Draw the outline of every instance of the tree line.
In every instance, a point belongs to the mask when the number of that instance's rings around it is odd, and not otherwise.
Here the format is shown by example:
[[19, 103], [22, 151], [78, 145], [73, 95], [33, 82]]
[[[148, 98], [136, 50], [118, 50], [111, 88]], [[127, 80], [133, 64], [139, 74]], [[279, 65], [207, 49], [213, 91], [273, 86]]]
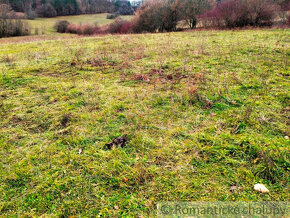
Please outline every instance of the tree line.
[[288, 22], [288, 25], [290, 19], [286, 12], [290, 9], [290, 0], [147, 0], [139, 7], [132, 25], [134, 32], [153, 32], [176, 31], [180, 22], [186, 22], [189, 28], [194, 29], [198, 25], [202, 27], [227, 28], [232, 28], [250, 26], [270, 26], [277, 20], [284, 24]]
[[[119, 10], [118, 5], [120, 5], [119, 1], [120, 3], [125, 1], [113, 0], [0, 0], [0, 4], [7, 4], [16, 12], [21, 12], [26, 14], [27, 18], [42, 17], [50, 17], [72, 15], [84, 14], [105, 13], [111, 13]], [[135, 1], [134, 4], [138, 4], [138, 0]], [[127, 0], [128, 4], [131, 3]]]
[[[221, 7], [227, 8], [227, 10], [232, 10], [232, 13], [236, 13], [238, 9], [234, 7], [240, 7], [238, 14], [243, 10], [249, 10], [244, 8], [246, 6], [250, 6], [266, 8], [270, 5], [277, 5], [285, 10], [289, 10], [290, 0], [132, 0], [132, 4], [128, 0], [129, 7], [124, 7], [126, 0], [50, 0], [0, 0], [0, 3], [8, 4], [13, 11], [25, 13], [27, 18], [32, 19], [35, 17], [50, 17], [71, 15], [101, 13], [111, 13], [120, 11], [122, 14], [132, 14], [131, 8], [137, 10], [140, 6], [147, 9], [152, 6], [150, 13], [155, 13], [164, 20], [164, 16], [170, 16], [170, 19], [177, 19], [185, 17], [189, 19], [185, 19], [191, 28], [194, 28], [196, 21], [196, 16], [193, 17], [192, 14], [199, 15], [203, 14], [210, 9]], [[215, 17], [214, 14], [218, 14], [218, 11], [212, 12], [211, 16]], [[168, 29], [165, 25], [163, 28]], [[120, 6], [124, 9], [120, 10]], [[171, 17], [169, 13], [173, 13]]]
[[[61, 26], [62, 32], [67, 32], [81, 34], [116, 33], [130, 33], [153, 32], [176, 31], [180, 28], [181, 23], [186, 23], [189, 28], [193, 29], [197, 27], [231, 28], [250, 26], [270, 26], [278, 21], [284, 25], [290, 25], [290, 17], [288, 12], [290, 8], [290, 0], [145, 0], [144, 2], [141, 0], [142, 4], [134, 3], [138, 8], [132, 21], [122, 21], [120, 18], [110, 25], [103, 28], [88, 25], [79, 26], [67, 23], [65, 27]], [[132, 14], [131, 5], [128, 1], [104, 0], [0, 0], [0, 37], [24, 35], [29, 34], [29, 29], [26, 24], [19, 20], [14, 19], [16, 12], [22, 12], [26, 13], [27, 18], [33, 18], [35, 12], [38, 16], [47, 17], [51, 17], [61, 15], [69, 15], [89, 13], [116, 12], [120, 14], [128, 12]]]

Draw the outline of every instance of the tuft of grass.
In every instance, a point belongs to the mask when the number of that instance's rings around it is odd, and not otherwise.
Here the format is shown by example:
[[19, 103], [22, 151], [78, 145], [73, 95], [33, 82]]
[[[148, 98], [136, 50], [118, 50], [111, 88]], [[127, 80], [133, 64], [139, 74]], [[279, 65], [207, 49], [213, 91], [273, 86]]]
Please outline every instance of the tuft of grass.
[[[209, 31], [135, 35], [113, 35], [83, 38], [79, 37], [69, 38], [48, 37], [38, 38], [19, 38], [12, 41], [0, 40], [0, 211], [3, 216], [144, 216], [155, 216], [157, 201], [289, 201], [289, 139], [284, 137], [289, 135], [289, 64], [289, 30], [240, 30], [236, 31]], [[127, 144], [106, 149], [105, 145], [125, 135], [129, 138]], [[270, 195], [263, 195], [253, 191], [254, 183], [264, 183], [270, 191]]]

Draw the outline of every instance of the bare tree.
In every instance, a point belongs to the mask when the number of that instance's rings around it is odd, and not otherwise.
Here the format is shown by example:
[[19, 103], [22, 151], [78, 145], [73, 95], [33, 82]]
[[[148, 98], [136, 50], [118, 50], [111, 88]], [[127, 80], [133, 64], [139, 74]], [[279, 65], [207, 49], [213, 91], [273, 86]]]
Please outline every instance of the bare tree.
[[0, 38], [4, 37], [17, 36], [26, 35], [30, 34], [30, 30], [27, 23], [25, 23], [18, 19], [15, 19], [15, 14], [14, 12], [8, 4], [2, 4], [4, 3], [0, 4]]
[[203, 13], [211, 7], [210, 1], [206, 0], [180, 0], [181, 10], [180, 8], [181, 17], [187, 22], [188, 26], [192, 29], [196, 28], [197, 22], [197, 15], [199, 15]]

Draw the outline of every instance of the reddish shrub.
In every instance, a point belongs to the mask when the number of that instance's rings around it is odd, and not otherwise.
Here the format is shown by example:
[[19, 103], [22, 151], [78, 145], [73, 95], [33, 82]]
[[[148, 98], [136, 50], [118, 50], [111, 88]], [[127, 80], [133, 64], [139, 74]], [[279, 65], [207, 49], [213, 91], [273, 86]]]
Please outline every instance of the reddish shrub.
[[112, 33], [110, 34], [119, 33], [124, 34], [133, 32], [132, 31], [132, 29], [133, 25], [132, 22], [123, 20], [124, 19], [118, 18], [114, 21], [114, 22], [106, 26], [105, 31], [107, 33]]
[[286, 1], [282, 1], [280, 5], [281, 5], [281, 9], [284, 11], [289, 11], [290, 9], [290, 1], [288, 0], [284, 0]]
[[68, 26], [66, 30], [67, 33], [77, 34], [78, 32], [79, 26], [75, 24], [72, 24], [68, 25]]
[[275, 15], [278, 10], [278, 6], [272, 4], [270, 0], [226, 0], [218, 4], [213, 10], [209, 11], [200, 17], [202, 19], [205, 26], [223, 27], [232, 28], [236, 27], [253, 26], [262, 26], [271, 25]]
[[92, 35], [98, 33], [99, 33], [99, 28], [97, 26], [89, 24], [78, 25], [74, 24], [69, 24], [66, 30], [67, 33], [69, 33], [83, 35]]
[[203, 27], [218, 27], [220, 28], [224, 26], [224, 22], [219, 11], [217, 8], [211, 9], [213, 10], [208, 11], [202, 15], [198, 16], [197, 15], [197, 19], [201, 21]]
[[90, 24], [83, 24], [85, 25], [81, 25], [81, 33], [78, 34], [85, 35], [92, 35], [96, 33], [98, 29], [98, 27]]
[[127, 22], [124, 23], [120, 28], [120, 33], [122, 34], [131, 33], [132, 31], [133, 24], [132, 23], [127, 21]]

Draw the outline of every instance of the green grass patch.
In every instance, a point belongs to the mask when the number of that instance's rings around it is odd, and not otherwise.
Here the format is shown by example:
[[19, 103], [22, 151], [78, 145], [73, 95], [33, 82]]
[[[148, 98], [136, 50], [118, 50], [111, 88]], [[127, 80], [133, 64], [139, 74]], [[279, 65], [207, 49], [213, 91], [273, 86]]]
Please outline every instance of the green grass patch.
[[[134, 35], [113, 35], [90, 37], [57, 39], [52, 37], [27, 42], [18, 37], [13, 44], [2, 40], [0, 52], [0, 214], [4, 216], [97, 216], [112, 217], [155, 216], [158, 201], [289, 201], [289, 139], [284, 137], [289, 135], [289, 30], [241, 30], [235, 31], [208, 31]], [[129, 141], [125, 147], [106, 148], [106, 144], [126, 134]], [[271, 194], [259, 194], [252, 190], [255, 183], [264, 183]], [[87, 22], [83, 15], [74, 18], [73, 22]], [[58, 18], [48, 21], [54, 24]], [[238, 187], [233, 191], [232, 186]]]

